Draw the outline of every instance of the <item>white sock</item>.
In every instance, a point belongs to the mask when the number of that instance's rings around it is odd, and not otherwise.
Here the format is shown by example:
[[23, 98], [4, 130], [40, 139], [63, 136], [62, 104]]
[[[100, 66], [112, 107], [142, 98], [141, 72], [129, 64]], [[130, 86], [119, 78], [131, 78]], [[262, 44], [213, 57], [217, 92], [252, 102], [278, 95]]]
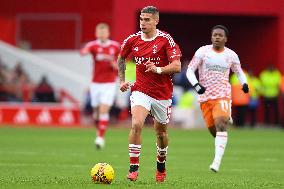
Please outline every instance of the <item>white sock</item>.
[[215, 154], [214, 161], [221, 163], [222, 157], [224, 153], [226, 146], [228, 138], [226, 130], [225, 132], [218, 132], [216, 133], [215, 142]]
[[167, 154], [168, 146], [164, 147], [166, 148], [160, 148], [156, 143], [157, 153], [157, 162], [161, 163], [165, 163], [166, 162], [166, 158]]

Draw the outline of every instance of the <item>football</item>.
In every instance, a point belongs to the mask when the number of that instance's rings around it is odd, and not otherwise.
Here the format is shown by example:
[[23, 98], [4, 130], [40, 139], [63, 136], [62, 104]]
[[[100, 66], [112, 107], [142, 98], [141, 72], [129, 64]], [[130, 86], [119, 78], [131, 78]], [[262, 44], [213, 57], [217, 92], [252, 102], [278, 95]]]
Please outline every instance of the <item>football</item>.
[[94, 183], [101, 184], [111, 184], [114, 178], [114, 170], [111, 165], [110, 165], [107, 163], [97, 163], [91, 170], [91, 176]]

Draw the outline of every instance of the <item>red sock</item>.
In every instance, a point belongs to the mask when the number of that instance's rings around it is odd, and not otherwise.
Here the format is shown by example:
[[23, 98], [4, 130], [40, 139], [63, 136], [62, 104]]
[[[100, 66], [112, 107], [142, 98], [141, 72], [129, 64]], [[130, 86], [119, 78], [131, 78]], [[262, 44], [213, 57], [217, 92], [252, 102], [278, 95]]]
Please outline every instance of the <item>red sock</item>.
[[103, 138], [105, 134], [105, 132], [107, 128], [108, 122], [110, 121], [106, 120], [100, 120], [98, 123], [97, 130], [97, 134], [98, 136]]
[[141, 150], [141, 145], [129, 144], [129, 148], [130, 164], [130, 170], [131, 172], [136, 171], [138, 170], [139, 164], [139, 158]]
[[162, 157], [159, 155], [157, 155], [157, 162], [161, 163], [165, 163], [166, 159], [166, 156]]

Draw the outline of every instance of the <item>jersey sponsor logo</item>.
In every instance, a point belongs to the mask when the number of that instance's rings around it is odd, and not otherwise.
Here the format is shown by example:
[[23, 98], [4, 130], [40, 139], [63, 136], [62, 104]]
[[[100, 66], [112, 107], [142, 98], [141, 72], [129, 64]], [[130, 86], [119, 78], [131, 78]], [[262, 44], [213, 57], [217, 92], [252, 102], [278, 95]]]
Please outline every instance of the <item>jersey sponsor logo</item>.
[[102, 53], [98, 53], [96, 56], [96, 61], [113, 61], [114, 60], [114, 56], [112, 55]]
[[160, 57], [151, 57], [153, 58], [149, 57], [148, 58], [140, 57], [134, 57], [134, 59], [137, 65], [139, 65], [143, 63], [143, 65], [146, 65], [146, 63], [150, 58], [150, 61], [157, 65], [160, 63]]
[[206, 69], [209, 69], [207, 70], [212, 71], [224, 73], [228, 70], [228, 68], [223, 66], [217, 65], [215, 65], [205, 64]]
[[146, 59], [143, 57], [134, 57], [134, 59], [137, 65], [140, 65], [142, 62], [143, 61]]

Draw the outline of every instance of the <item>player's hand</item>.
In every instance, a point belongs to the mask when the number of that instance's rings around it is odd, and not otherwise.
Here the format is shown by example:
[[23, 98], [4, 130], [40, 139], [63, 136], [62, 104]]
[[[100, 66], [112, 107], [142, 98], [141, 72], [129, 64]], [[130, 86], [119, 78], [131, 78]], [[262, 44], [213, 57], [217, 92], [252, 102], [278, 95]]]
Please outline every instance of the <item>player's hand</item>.
[[131, 84], [128, 82], [121, 82], [120, 85], [120, 90], [123, 92], [127, 91], [130, 87]]
[[150, 61], [150, 57], [146, 63], [146, 71], [144, 72], [150, 72], [157, 73], [157, 68], [154, 63]]
[[207, 89], [200, 84], [198, 83], [193, 86], [195, 89], [197, 93], [201, 95], [202, 94], [206, 91], [206, 90]]
[[248, 84], [244, 83], [242, 87], [242, 89], [244, 93], [248, 93], [249, 91], [249, 89]]

